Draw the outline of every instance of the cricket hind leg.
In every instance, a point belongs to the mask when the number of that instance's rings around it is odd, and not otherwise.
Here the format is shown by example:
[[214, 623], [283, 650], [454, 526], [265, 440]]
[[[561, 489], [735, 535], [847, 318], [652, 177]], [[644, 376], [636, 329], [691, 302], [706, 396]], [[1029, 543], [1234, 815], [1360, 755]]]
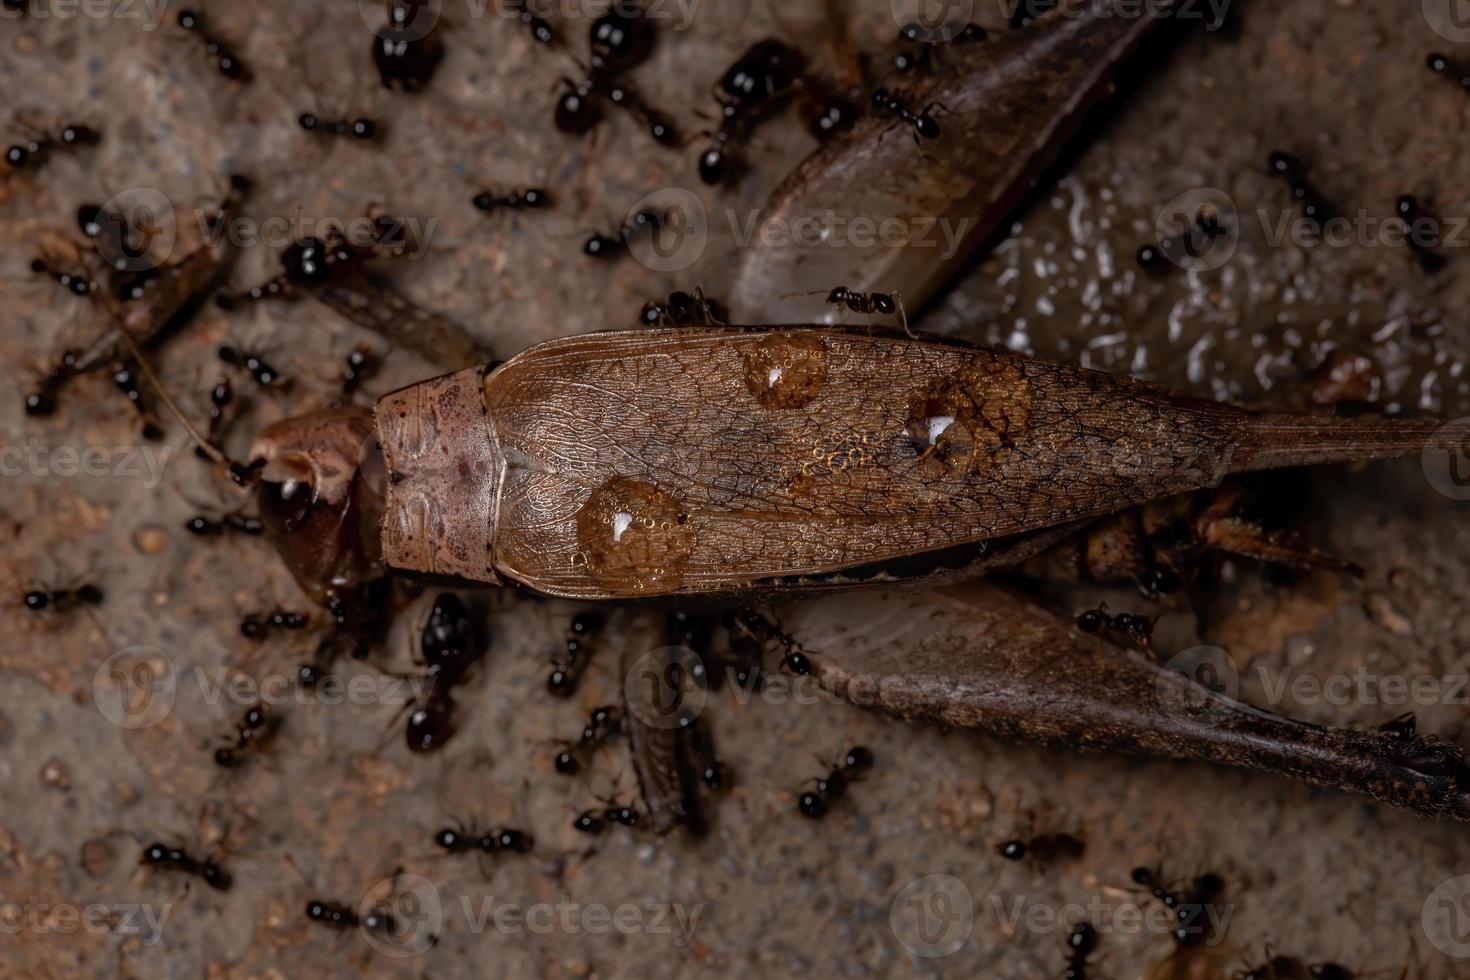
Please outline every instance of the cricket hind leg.
[[1266, 522], [1255, 518], [1252, 512], [1253, 503], [1244, 485], [1233, 483], [1221, 487], [1193, 520], [1193, 536], [1203, 550], [1254, 559], [1269, 564], [1304, 570], [1322, 569], [1359, 577], [1366, 573], [1361, 566], [1295, 540], [1290, 533], [1269, 528]]
[[1443, 738], [1409, 731], [1406, 725], [1368, 732], [1299, 722], [1235, 699], [1239, 676], [1230, 661], [1197, 663], [1193, 673], [1167, 667], [1145, 656], [1080, 632], [1070, 620], [994, 583], [982, 581], [932, 592], [896, 591], [877, 603], [868, 595], [840, 594], [794, 604], [781, 612], [797, 635], [841, 637], [841, 642], [812, 645], [813, 675], [824, 688], [856, 704], [903, 720], [977, 731], [1004, 740], [1030, 742], [1070, 751], [1086, 750], [1207, 761], [1339, 789], [1432, 817], [1470, 822], [1470, 769], [1459, 746]]

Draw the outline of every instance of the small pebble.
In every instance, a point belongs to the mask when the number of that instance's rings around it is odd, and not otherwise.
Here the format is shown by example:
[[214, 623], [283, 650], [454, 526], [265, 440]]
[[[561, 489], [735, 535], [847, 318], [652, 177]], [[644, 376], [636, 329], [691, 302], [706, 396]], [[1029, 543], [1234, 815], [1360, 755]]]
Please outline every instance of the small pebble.
[[64, 792], [69, 790], [71, 785], [70, 775], [66, 766], [59, 759], [52, 759], [45, 763], [41, 771], [41, 780], [46, 787]]
[[1371, 593], [1364, 600], [1365, 611], [1374, 622], [1391, 633], [1400, 636], [1413, 636], [1413, 628], [1411, 622], [1396, 610], [1388, 598], [1380, 593]]
[[138, 551], [147, 555], [159, 555], [168, 548], [168, 538], [160, 528], [152, 526], [138, 528], [133, 535], [133, 542]]

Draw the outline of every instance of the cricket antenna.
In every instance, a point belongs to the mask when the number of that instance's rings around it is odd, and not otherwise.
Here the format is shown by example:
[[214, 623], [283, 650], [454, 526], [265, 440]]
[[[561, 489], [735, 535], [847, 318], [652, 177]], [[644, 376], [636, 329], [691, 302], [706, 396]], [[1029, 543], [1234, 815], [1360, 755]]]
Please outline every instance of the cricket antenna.
[[243, 487], [253, 483], [259, 467], [249, 466], [236, 462], [202, 436], [198, 430], [183, 413], [159, 379], [148, 360], [120, 317], [114, 316], [115, 329], [144, 377], [155, 391], [166, 408], [182, 426], [201, 451], [213, 462], [226, 468], [234, 482]]

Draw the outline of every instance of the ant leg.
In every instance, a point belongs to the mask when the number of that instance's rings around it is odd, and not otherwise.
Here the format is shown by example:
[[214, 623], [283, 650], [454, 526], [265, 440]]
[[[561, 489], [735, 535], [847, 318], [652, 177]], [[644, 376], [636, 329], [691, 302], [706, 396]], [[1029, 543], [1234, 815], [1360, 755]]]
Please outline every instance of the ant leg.
[[906, 335], [911, 339], [917, 339], [915, 334], [910, 327], [906, 311], [901, 296], [897, 291], [891, 294], [897, 308], [897, 312], [901, 328]]

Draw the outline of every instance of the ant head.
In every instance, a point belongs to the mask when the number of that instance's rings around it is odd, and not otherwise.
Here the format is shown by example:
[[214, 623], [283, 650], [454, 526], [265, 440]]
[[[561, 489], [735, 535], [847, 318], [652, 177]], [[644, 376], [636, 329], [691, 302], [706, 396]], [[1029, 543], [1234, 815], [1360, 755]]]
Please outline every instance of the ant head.
[[228, 891], [232, 884], [232, 879], [228, 872], [213, 861], [206, 861], [202, 864], [201, 873], [203, 878], [210, 887], [220, 891]]

